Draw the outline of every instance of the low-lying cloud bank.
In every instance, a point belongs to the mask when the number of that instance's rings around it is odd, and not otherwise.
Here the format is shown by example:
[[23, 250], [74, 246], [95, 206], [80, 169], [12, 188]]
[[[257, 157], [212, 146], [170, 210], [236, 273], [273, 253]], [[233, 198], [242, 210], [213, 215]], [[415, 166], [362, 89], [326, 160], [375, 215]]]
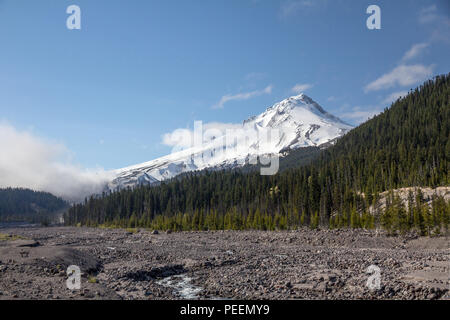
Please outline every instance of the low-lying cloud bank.
[[[195, 129], [178, 128], [172, 132], [164, 134], [162, 138], [162, 143], [165, 145], [170, 146], [174, 148], [172, 152], [178, 151], [193, 147], [195, 146]], [[243, 129], [243, 123], [231, 123], [211, 122], [209, 123], [201, 123], [200, 133], [202, 141], [206, 143], [211, 141], [217, 138], [225, 135], [227, 130], [236, 130]]]
[[52, 142], [36, 136], [29, 131], [20, 131], [6, 123], [0, 123], [0, 188], [11, 187], [19, 187], [48, 192], [71, 201], [78, 201], [89, 195], [102, 192], [106, 182], [110, 180], [112, 174], [101, 169], [86, 169], [72, 163], [70, 151], [62, 144]]

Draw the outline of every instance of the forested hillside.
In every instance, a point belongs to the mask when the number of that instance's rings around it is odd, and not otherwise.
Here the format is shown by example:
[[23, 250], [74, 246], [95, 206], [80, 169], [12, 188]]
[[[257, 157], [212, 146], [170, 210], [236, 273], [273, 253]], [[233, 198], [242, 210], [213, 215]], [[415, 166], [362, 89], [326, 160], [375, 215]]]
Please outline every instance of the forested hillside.
[[335, 145], [321, 152], [312, 164], [284, 170], [275, 176], [262, 176], [257, 172], [206, 172], [201, 175], [193, 174], [153, 187], [143, 186], [93, 198], [71, 208], [66, 217], [66, 223], [87, 225], [136, 226], [182, 230], [189, 229], [231, 229], [256, 228], [260, 229], [291, 228], [301, 225], [339, 227], [362, 227], [369, 228], [379, 225], [393, 231], [415, 228], [424, 233], [438, 232], [447, 228], [449, 221], [449, 203], [437, 197], [432, 208], [425, 204], [419, 192], [411, 196], [416, 200], [408, 209], [392, 194], [386, 211], [369, 214], [368, 208], [377, 204], [379, 192], [409, 186], [448, 186], [450, 181], [448, 164], [450, 159], [449, 124], [450, 75], [444, 75], [427, 82], [377, 116], [356, 128], [337, 141]]
[[15, 188], [8, 188], [6, 189], [0, 189], [0, 221], [18, 221], [41, 222], [48, 219], [51, 215], [68, 207], [68, 204], [63, 200], [49, 193], [43, 192], [39, 192], [27, 189]]

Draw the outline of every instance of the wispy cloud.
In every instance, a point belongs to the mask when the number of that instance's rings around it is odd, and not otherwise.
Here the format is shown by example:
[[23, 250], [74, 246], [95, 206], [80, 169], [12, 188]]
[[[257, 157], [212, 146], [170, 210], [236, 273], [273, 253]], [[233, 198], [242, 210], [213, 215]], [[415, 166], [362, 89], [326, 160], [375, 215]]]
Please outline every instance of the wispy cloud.
[[439, 10], [435, 3], [433, 5], [423, 8], [419, 13], [418, 20], [420, 24], [432, 27], [433, 30], [429, 38], [429, 42], [437, 42], [450, 44], [450, 18], [447, 14], [442, 14], [439, 12], [448, 12], [448, 4], [446, 4], [447, 8], [442, 9], [444, 10]]
[[377, 106], [373, 107], [367, 107], [363, 108], [358, 106], [351, 108], [351, 111], [341, 114], [341, 118], [348, 120], [348, 121], [357, 125], [364, 122], [383, 111], [383, 109], [382, 108]]
[[397, 91], [399, 92], [394, 92], [392, 93], [383, 100], [383, 103], [389, 104], [396, 101], [397, 99], [401, 97], [405, 97], [408, 93], [407, 91]]
[[28, 131], [21, 131], [6, 123], [0, 123], [0, 168], [0, 187], [18, 187], [29, 188], [41, 191], [46, 191], [65, 198], [69, 200], [80, 200], [84, 197], [102, 191], [105, 184], [110, 177], [108, 172], [106, 172], [102, 169], [86, 169], [74, 164], [71, 160], [71, 152], [62, 144], [43, 139]]
[[436, 20], [438, 17], [437, 8], [435, 4], [431, 5], [431, 6], [423, 8], [419, 13], [419, 22], [423, 24], [424, 24], [436, 21]]
[[379, 90], [386, 89], [396, 86], [407, 86], [412, 85], [425, 80], [431, 76], [433, 72], [434, 65], [426, 66], [419, 64], [414, 65], [402, 65], [398, 66], [388, 73], [383, 75], [374, 81], [368, 84], [364, 89], [365, 92], [375, 91]]
[[429, 43], [416, 43], [418, 44], [414, 44], [404, 55], [402, 59], [402, 61], [407, 61], [415, 58], [421, 54], [429, 45]]
[[318, 1], [310, 0], [290, 0], [282, 3], [279, 13], [281, 17], [286, 17], [294, 15], [301, 11], [301, 10], [306, 8], [310, 8], [318, 4]]
[[267, 74], [263, 72], [252, 72], [250, 73], [249, 73], [245, 76], [245, 80], [250, 81], [255, 81], [265, 79], [267, 76]]
[[306, 83], [304, 84], [297, 84], [290, 90], [294, 93], [299, 94], [313, 87], [313, 85], [311, 84]]
[[[194, 130], [187, 128], [178, 128], [171, 132], [167, 133], [162, 136], [162, 143], [167, 146], [176, 147], [180, 150], [192, 147], [194, 146]], [[205, 132], [214, 132], [216, 137], [225, 135], [227, 129], [238, 129], [242, 128], [242, 124], [214, 122], [208, 123], [202, 123], [202, 138], [207, 139]]]
[[338, 100], [338, 98], [334, 96], [331, 96], [327, 98], [327, 101], [330, 102], [334, 102]]
[[272, 91], [273, 86], [271, 85], [268, 86], [262, 90], [257, 90], [249, 92], [240, 93], [232, 95], [230, 94], [222, 96], [222, 97], [219, 102], [212, 107], [214, 109], [222, 109], [226, 103], [230, 102], [231, 101], [248, 100], [248, 99], [266, 94], [270, 94]]

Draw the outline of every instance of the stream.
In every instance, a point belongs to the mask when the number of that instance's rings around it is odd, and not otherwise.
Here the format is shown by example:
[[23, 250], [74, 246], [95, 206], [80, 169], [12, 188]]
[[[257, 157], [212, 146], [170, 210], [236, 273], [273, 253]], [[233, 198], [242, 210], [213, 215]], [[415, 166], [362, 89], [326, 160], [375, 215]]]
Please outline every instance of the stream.
[[192, 278], [185, 274], [176, 275], [167, 277], [157, 281], [157, 285], [158, 284], [165, 287], [173, 288], [175, 294], [180, 296], [183, 299], [191, 300], [192, 299], [198, 299], [198, 294], [202, 289], [192, 284]]

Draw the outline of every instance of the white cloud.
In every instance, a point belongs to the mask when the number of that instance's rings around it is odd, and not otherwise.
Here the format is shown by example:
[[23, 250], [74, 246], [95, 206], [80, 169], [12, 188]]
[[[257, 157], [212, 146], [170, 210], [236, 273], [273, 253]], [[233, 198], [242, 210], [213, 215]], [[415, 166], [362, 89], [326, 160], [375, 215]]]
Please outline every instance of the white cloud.
[[419, 22], [423, 24], [424, 24], [436, 21], [437, 17], [438, 19], [437, 8], [435, 4], [434, 4], [430, 6], [422, 9], [419, 14]]
[[338, 98], [334, 96], [331, 96], [327, 98], [327, 101], [330, 102], [334, 102], [338, 100]]
[[164, 134], [162, 138], [162, 142], [164, 145], [171, 146], [179, 146], [182, 148], [188, 148], [192, 146], [193, 144], [193, 134], [191, 130], [189, 129], [184, 129], [180, 128], [168, 133]]
[[442, 9], [444, 10], [439, 10], [435, 4], [428, 7], [422, 9], [419, 13], [419, 23], [432, 27], [433, 31], [429, 37], [429, 42], [436, 43], [443, 43], [450, 44], [450, 17], [444, 13], [447, 8]]
[[0, 165], [0, 187], [19, 187], [28, 188], [41, 191], [46, 191], [65, 198], [69, 200], [80, 200], [84, 197], [94, 193], [101, 192], [105, 182], [109, 179], [109, 174], [101, 169], [84, 169], [72, 163], [70, 151], [63, 145], [42, 139], [27, 131], [20, 131], [8, 124], [4, 123], [0, 123]]
[[[175, 146], [179, 149], [185, 149], [194, 146], [194, 130], [190, 129], [183, 128], [179, 128], [169, 133], [164, 134], [162, 138], [162, 143], [168, 146], [175, 147]], [[242, 124], [229, 123], [213, 122], [208, 123], [202, 123], [202, 134], [203, 138], [212, 138], [211, 136], [205, 137], [205, 132], [209, 131], [210, 133], [217, 132], [216, 137], [220, 136], [225, 134], [227, 129], [238, 129], [242, 128]]]
[[290, 90], [293, 92], [297, 94], [299, 94], [313, 87], [313, 85], [311, 84], [307, 84], [308, 83], [304, 84], [297, 84]]
[[254, 72], [250, 73], [245, 76], [245, 80], [250, 81], [256, 81], [261, 80], [267, 77], [267, 74], [262, 72]]
[[407, 91], [400, 91], [398, 92], [394, 92], [388, 96], [383, 100], [383, 103], [385, 103], [389, 104], [396, 101], [397, 99], [401, 97], [405, 97], [408, 93]]
[[405, 61], [410, 60], [416, 57], [421, 54], [421, 52], [429, 46], [429, 44], [427, 43], [417, 43], [419, 44], [414, 44], [405, 54], [402, 59], [402, 61]]
[[341, 114], [341, 118], [348, 120], [353, 123], [355, 124], [359, 124], [364, 122], [383, 111], [380, 107], [370, 107], [362, 108], [357, 106], [353, 108], [350, 112], [348, 112]]
[[398, 85], [401, 86], [407, 86], [412, 85], [425, 80], [431, 76], [433, 72], [434, 65], [426, 66], [418, 64], [416, 65], [401, 65], [395, 68], [390, 72], [384, 75], [372, 82], [368, 84], [365, 88], [365, 92], [375, 91], [390, 88]]
[[212, 107], [214, 109], [222, 109], [227, 102], [234, 101], [243, 100], [247, 100], [251, 98], [265, 94], [270, 94], [272, 91], [273, 86], [269, 84], [265, 89], [242, 93], [237, 94], [233, 95], [228, 95], [222, 96], [222, 97], [219, 102]]
[[308, 8], [313, 6], [317, 3], [316, 2], [312, 0], [299, 0], [293, 1], [295, 0], [291, 0], [283, 3], [280, 8], [280, 13], [281, 17], [285, 17], [293, 15], [300, 11], [301, 9]]

